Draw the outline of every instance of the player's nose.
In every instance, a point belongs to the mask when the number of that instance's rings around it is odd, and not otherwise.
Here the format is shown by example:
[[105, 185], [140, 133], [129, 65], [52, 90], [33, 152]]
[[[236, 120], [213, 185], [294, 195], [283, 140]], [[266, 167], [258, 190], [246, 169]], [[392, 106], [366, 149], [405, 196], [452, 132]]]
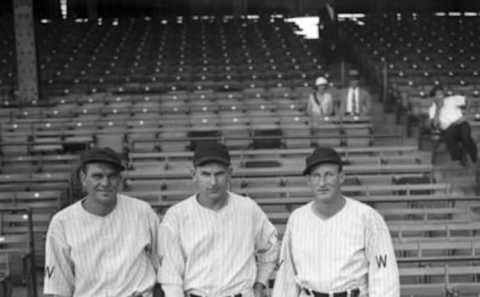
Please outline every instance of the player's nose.
[[111, 180], [107, 177], [105, 177], [100, 180], [100, 185], [104, 187], [107, 187], [111, 185]]
[[217, 179], [216, 177], [212, 175], [213, 176], [210, 176], [209, 180], [209, 184], [213, 186], [217, 184]]
[[321, 177], [318, 179], [318, 183], [320, 186], [324, 186], [326, 184], [326, 180], [325, 177]]

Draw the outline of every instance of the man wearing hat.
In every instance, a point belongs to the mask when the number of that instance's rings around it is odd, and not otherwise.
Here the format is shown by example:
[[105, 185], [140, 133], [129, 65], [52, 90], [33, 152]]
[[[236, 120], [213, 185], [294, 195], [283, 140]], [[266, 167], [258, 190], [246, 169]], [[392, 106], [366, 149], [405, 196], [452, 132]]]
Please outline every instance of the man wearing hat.
[[159, 273], [159, 278], [166, 297], [263, 297], [270, 276], [274, 269], [278, 255], [277, 232], [263, 211], [252, 199], [229, 192], [229, 184], [232, 172], [229, 152], [223, 144], [215, 143], [206, 143], [198, 145], [194, 153], [192, 174], [194, 182], [198, 188], [198, 192], [173, 206], [166, 213], [161, 225], [161, 232], [162, 239], [161, 252], [164, 257]]
[[350, 116], [369, 115], [371, 108], [371, 97], [368, 91], [360, 87], [359, 82], [359, 75], [358, 71], [353, 69], [348, 72], [349, 83], [347, 88], [343, 88], [339, 93], [340, 113], [341, 116]]
[[153, 288], [157, 281], [156, 273], [160, 260], [158, 252], [158, 238], [159, 218], [148, 203], [118, 193], [121, 183], [121, 172], [125, 169], [118, 154], [110, 148], [94, 148], [83, 153], [80, 159], [80, 181], [86, 193], [85, 197], [55, 214], [50, 223], [46, 237], [44, 294], [52, 296], [79, 297], [105, 296], [120, 297], [152, 297]]
[[342, 195], [341, 186], [344, 179], [341, 158], [335, 150], [325, 147], [319, 147], [307, 158], [304, 173], [313, 193], [313, 201], [297, 209], [290, 215], [283, 238], [279, 266], [272, 296], [277, 297], [391, 297], [399, 297], [399, 275], [393, 247], [388, 228], [380, 214], [372, 208], [360, 202]]
[[321, 76], [316, 79], [315, 84], [316, 90], [309, 96], [308, 101], [307, 108], [307, 112], [312, 118], [317, 119], [322, 118], [326, 116], [332, 116], [334, 113], [334, 102], [331, 93], [326, 91], [328, 86], [328, 82], [326, 78]]

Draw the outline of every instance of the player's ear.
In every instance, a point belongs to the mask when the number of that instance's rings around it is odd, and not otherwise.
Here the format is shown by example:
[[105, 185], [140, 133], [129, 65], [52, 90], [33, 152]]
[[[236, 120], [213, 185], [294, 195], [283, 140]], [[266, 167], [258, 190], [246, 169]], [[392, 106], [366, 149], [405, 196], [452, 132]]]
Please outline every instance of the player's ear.
[[190, 174], [192, 178], [193, 179], [195, 180], [197, 168], [194, 166], [192, 167], [190, 167], [189, 170]]
[[310, 174], [305, 174], [307, 175], [304, 175], [307, 185], [310, 186], [312, 185], [311, 178]]
[[341, 171], [340, 171], [338, 175], [339, 175], [339, 180], [340, 184], [343, 184], [345, 180], [345, 175], [343, 170]]
[[86, 174], [83, 168], [80, 168], [79, 171], [78, 176], [79, 180], [82, 185], [84, 184], [86, 178]]

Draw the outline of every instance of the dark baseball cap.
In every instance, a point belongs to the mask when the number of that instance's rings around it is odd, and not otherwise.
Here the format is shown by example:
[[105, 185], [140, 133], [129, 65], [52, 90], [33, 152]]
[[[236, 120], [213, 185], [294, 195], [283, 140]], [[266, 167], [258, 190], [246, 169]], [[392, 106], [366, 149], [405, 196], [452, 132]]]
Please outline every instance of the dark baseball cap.
[[310, 174], [311, 170], [315, 167], [320, 164], [329, 163], [338, 164], [342, 169], [342, 161], [340, 156], [333, 148], [327, 147], [317, 147], [313, 152], [313, 153], [306, 158], [306, 166], [303, 172], [304, 176]]
[[220, 143], [214, 142], [204, 142], [206, 143], [201, 143], [196, 146], [193, 157], [193, 165], [198, 166], [205, 164], [209, 162], [217, 162], [227, 166], [231, 165], [230, 164], [230, 155], [226, 146]]
[[86, 151], [81, 154], [80, 159], [81, 165], [84, 166], [90, 163], [98, 162], [101, 163], [107, 163], [113, 165], [121, 171], [126, 170], [122, 163], [120, 155], [112, 149], [108, 147], [103, 148], [93, 148]]

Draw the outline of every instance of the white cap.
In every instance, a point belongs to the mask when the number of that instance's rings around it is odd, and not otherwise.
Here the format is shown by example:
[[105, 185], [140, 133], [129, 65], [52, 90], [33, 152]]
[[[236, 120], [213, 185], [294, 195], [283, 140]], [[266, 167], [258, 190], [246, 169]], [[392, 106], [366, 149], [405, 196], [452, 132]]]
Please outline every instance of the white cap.
[[315, 85], [326, 85], [328, 83], [326, 78], [325, 78], [321, 76], [317, 78], [315, 82]]

